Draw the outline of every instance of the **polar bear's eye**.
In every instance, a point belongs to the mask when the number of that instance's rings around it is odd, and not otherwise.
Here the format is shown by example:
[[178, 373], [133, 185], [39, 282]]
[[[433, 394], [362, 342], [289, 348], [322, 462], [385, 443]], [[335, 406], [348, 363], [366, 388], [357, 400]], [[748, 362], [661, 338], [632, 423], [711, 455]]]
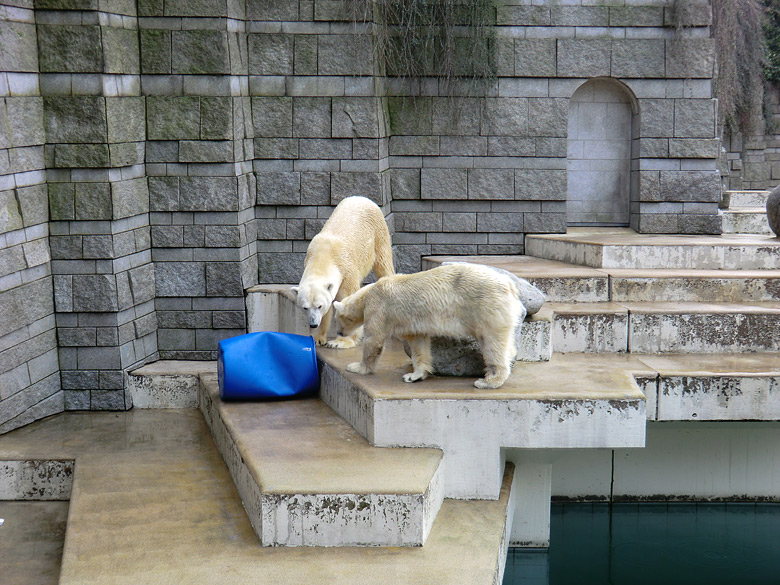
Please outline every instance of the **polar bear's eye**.
[[317, 309], [321, 310], [322, 309], [322, 305], [318, 305]]

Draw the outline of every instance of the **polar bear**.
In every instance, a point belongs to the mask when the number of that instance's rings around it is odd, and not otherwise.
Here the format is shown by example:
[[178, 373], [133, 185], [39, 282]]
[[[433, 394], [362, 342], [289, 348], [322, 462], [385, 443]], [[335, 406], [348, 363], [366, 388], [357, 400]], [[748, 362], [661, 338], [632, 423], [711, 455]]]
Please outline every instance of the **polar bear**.
[[507, 380], [516, 354], [514, 335], [515, 327], [525, 310], [519, 299], [515, 283], [508, 277], [482, 265], [452, 264], [413, 274], [386, 277], [333, 304], [341, 333], [347, 334], [364, 325], [363, 361], [349, 364], [346, 370], [362, 374], [374, 373], [386, 339], [392, 335], [400, 337], [410, 345], [413, 371], [402, 376], [405, 383], [425, 379], [432, 371], [430, 345], [430, 336], [462, 337], [471, 336], [478, 339], [486, 366], [485, 376], [474, 383], [477, 388], [498, 388]]
[[372, 268], [377, 278], [395, 274], [390, 237], [385, 219], [380, 208], [366, 197], [354, 196], [344, 199], [338, 204], [320, 232], [310, 242], [304, 261], [304, 270], [299, 286], [291, 288], [297, 295], [297, 305], [306, 311], [309, 327], [315, 330], [313, 334], [316, 344], [336, 348], [350, 348], [356, 345], [360, 332], [356, 331], [348, 337], [341, 336], [327, 342], [327, 335], [333, 314], [331, 306], [334, 299], [340, 300], [356, 292]]

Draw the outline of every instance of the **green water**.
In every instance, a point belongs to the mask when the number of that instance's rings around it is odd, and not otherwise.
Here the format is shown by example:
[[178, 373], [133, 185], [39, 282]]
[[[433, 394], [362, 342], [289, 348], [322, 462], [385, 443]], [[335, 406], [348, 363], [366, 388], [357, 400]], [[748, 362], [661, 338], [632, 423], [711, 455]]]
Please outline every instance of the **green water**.
[[780, 504], [641, 503], [597, 504], [569, 503], [551, 505], [551, 543], [548, 551], [531, 551], [510, 548], [503, 585], [637, 585], [650, 584], [675, 585], [749, 585], [780, 584]]

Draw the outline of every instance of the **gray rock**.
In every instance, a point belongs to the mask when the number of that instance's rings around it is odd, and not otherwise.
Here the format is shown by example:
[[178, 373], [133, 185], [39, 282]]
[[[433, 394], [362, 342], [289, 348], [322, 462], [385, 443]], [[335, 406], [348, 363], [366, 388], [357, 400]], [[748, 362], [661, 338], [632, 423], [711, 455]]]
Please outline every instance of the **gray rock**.
[[780, 237], [780, 186], [777, 186], [770, 194], [767, 200], [766, 207], [768, 220], [770, 227], [777, 237]]

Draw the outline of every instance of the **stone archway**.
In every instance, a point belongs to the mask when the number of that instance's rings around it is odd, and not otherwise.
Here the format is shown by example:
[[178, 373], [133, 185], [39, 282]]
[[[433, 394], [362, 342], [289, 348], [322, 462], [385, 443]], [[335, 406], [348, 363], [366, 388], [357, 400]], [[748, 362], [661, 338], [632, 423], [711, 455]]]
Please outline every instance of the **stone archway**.
[[616, 81], [604, 78], [590, 80], [577, 89], [571, 99], [569, 107], [567, 157], [568, 190], [567, 195], [567, 225], [629, 226], [630, 213], [631, 148], [633, 113], [633, 100], [627, 89]]

